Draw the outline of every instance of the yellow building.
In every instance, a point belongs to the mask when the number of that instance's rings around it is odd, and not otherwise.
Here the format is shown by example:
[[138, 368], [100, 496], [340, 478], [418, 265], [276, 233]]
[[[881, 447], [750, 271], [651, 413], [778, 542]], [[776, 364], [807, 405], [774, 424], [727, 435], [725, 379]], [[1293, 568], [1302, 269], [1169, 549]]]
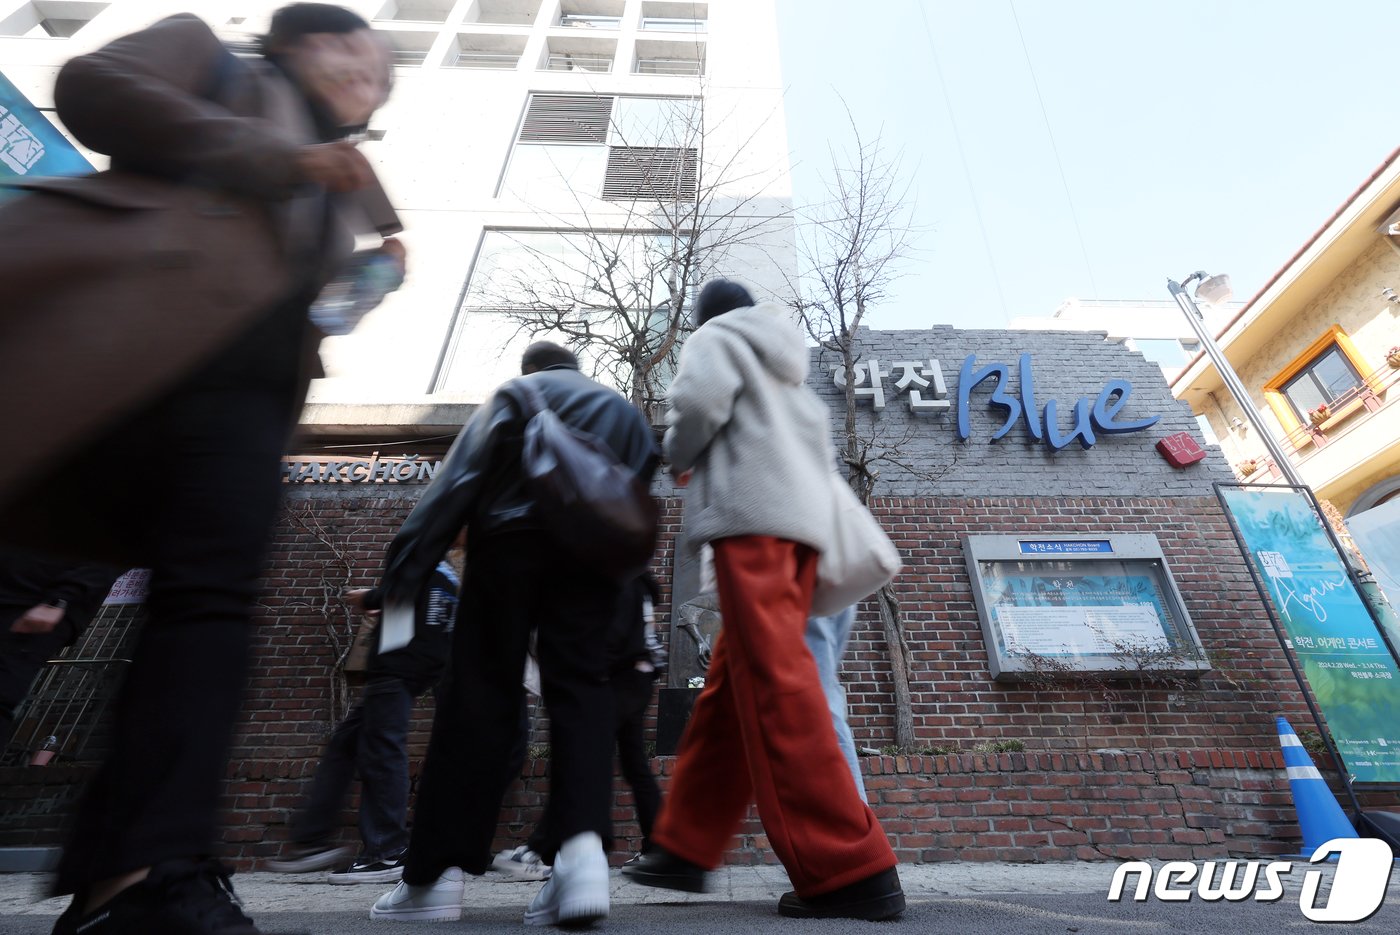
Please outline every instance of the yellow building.
[[[1400, 507], [1400, 290], [1400, 153], [1397, 149], [1247, 303], [1218, 330], [1216, 341], [1248, 390], [1260, 422], [1273, 432], [1305, 483], [1349, 520], [1394, 499], [1389, 511]], [[1236, 475], [1248, 482], [1283, 482], [1265, 449], [1209, 359], [1199, 354], [1172, 382], [1173, 394], [1209, 420]]]

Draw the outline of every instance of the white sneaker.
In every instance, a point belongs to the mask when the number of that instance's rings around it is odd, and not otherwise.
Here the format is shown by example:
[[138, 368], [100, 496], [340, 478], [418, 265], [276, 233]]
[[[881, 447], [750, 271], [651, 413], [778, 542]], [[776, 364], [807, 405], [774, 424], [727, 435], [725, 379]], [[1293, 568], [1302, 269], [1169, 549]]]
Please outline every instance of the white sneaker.
[[509, 877], [509, 882], [531, 882], [547, 880], [551, 873], [551, 868], [543, 863], [541, 857], [526, 846], [520, 846], [513, 849], [501, 851], [493, 860], [491, 867]]
[[609, 913], [609, 870], [601, 839], [595, 832], [584, 832], [565, 841], [555, 859], [552, 875], [531, 903], [523, 918], [526, 925], [550, 925], [583, 926], [607, 917]]
[[380, 897], [370, 909], [370, 918], [374, 920], [401, 921], [455, 921], [461, 919], [463, 894], [465, 885], [463, 870], [449, 867], [434, 884], [422, 886], [413, 886], [401, 882], [391, 891]]

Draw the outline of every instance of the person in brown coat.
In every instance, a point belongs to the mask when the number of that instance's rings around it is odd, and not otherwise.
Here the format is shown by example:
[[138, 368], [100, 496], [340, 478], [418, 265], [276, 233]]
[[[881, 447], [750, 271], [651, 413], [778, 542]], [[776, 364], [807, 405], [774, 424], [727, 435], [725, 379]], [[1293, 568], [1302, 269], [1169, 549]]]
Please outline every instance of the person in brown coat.
[[[366, 196], [379, 192], [369, 164], [344, 138], [387, 99], [392, 77], [390, 54], [361, 17], [340, 7], [296, 3], [275, 13], [261, 59], [236, 59], [194, 15], [174, 16], [66, 64], [54, 90], [58, 117], [81, 143], [112, 158], [112, 172], [41, 187], [25, 210], [64, 212], [54, 196], [132, 201], [148, 212], [176, 203], [195, 206], [172, 215], [160, 242], [116, 245], [134, 257], [124, 270], [79, 285], [52, 274], [50, 292], [17, 288], [0, 318], [0, 347], [45, 364], [48, 382], [33, 385], [28, 402], [0, 395], [7, 424], [28, 403], [45, 410], [48, 460], [0, 482], [0, 542], [44, 545], [69, 557], [116, 558], [151, 569], [148, 617], [115, 711], [110, 752], [81, 804], [56, 876], [55, 892], [75, 896], [53, 930], [60, 935], [257, 934], [234, 898], [228, 870], [214, 859], [218, 799], [251, 653], [251, 610], [281, 490], [279, 462], [303, 399], [319, 335], [308, 322], [308, 312], [326, 282], [347, 262]], [[68, 317], [67, 329], [40, 340], [43, 313]], [[74, 239], [75, 266], [93, 254]], [[93, 305], [75, 308], [82, 288], [92, 293]], [[63, 231], [40, 229], [34, 236], [62, 236]]]

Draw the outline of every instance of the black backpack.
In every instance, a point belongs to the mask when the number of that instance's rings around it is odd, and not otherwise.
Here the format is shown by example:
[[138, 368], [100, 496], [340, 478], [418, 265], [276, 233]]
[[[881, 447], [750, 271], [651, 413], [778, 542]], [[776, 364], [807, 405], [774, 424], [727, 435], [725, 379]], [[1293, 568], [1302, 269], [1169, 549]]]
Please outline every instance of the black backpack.
[[566, 424], [549, 408], [541, 392], [526, 379], [515, 381], [526, 419], [520, 462], [541, 520], [566, 550], [583, 564], [618, 580], [632, 579], [646, 570], [655, 549], [659, 511], [655, 500], [631, 470], [619, 462], [610, 448], [594, 435]]

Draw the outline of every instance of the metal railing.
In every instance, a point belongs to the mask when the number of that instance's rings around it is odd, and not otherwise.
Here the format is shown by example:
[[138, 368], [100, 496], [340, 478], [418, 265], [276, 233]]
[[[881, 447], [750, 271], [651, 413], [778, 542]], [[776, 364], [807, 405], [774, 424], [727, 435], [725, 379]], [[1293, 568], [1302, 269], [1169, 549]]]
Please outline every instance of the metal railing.
[[578, 14], [563, 14], [559, 21], [558, 26], [565, 28], [580, 28], [619, 29], [622, 21], [620, 16]]
[[463, 50], [445, 67], [506, 70], [516, 69], [521, 53], [507, 52], [493, 52], [470, 50]]
[[104, 605], [76, 643], [56, 658], [49, 661], [36, 680], [27, 700], [16, 713], [14, 734], [5, 749], [0, 751], [0, 764], [23, 765], [34, 753], [47, 748], [64, 763], [99, 761], [105, 752], [105, 713], [115, 695], [127, 667], [143, 614], [141, 605]]
[[[1379, 410], [1386, 404], [1385, 394], [1400, 383], [1400, 370], [1386, 364], [1362, 378], [1360, 383], [1327, 402], [1328, 416], [1316, 423], [1305, 414], [1303, 423], [1284, 436], [1283, 442], [1291, 463], [1297, 464], [1331, 442], [1338, 429], [1353, 425]], [[1248, 481], [1270, 481], [1282, 476], [1269, 457], [1261, 456], [1253, 459], [1258, 469], [1243, 477]]]
[[642, 58], [637, 60], [635, 74], [690, 76], [699, 76], [703, 74], [704, 64], [702, 60]]
[[645, 17], [641, 20], [641, 29], [645, 31], [664, 32], [682, 32], [693, 33], [706, 31], [706, 21], [697, 19], [657, 18]]
[[604, 56], [591, 56], [577, 55], [570, 53], [553, 53], [548, 56], [544, 70], [555, 71], [571, 71], [610, 72], [613, 64], [613, 58]]

